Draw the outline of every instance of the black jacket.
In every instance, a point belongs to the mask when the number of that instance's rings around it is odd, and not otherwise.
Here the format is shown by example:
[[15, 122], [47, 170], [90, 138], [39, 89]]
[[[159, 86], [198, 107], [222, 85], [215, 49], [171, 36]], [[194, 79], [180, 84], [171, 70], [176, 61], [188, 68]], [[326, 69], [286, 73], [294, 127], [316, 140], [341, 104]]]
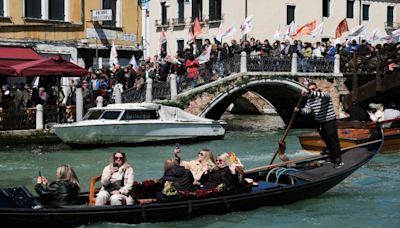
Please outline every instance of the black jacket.
[[221, 169], [215, 169], [210, 172], [206, 173], [208, 174], [203, 174], [199, 181], [204, 187], [203, 188], [208, 190], [211, 189], [216, 188], [219, 184], [224, 184], [224, 189], [228, 190], [236, 187], [239, 183], [239, 178], [236, 174], [232, 174], [228, 166], [225, 167]]
[[75, 205], [79, 204], [78, 193], [79, 195], [79, 187], [71, 183], [64, 181], [52, 181], [47, 187], [43, 185], [39, 184], [35, 184], [35, 189], [39, 196], [41, 200], [46, 206], [51, 207], [59, 207], [67, 205]]
[[163, 186], [167, 180], [173, 182], [175, 188], [179, 191], [180, 190], [185, 191], [192, 191], [193, 189], [193, 185], [194, 179], [192, 173], [188, 170], [181, 166], [177, 166], [179, 167], [174, 167], [167, 170], [164, 174], [164, 175], [159, 181]]

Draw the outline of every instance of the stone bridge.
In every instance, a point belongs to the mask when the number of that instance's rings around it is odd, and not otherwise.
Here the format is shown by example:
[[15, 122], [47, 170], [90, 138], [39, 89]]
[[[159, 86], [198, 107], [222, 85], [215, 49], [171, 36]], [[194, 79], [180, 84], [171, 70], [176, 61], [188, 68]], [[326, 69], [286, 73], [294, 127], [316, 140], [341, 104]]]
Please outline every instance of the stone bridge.
[[[193, 89], [179, 94], [174, 101], [176, 105], [194, 114], [213, 119], [219, 119], [228, 107], [248, 92], [253, 93], [263, 98], [271, 103], [286, 124], [290, 121], [295, 106], [300, 98], [301, 90], [305, 88], [305, 83], [310, 80], [315, 81], [323, 91], [327, 91], [332, 95], [336, 111], [339, 113], [339, 96], [349, 93], [343, 85], [343, 78], [342, 74], [332, 73], [302, 73], [280, 72], [240, 72]], [[312, 122], [311, 117], [299, 116], [294, 124], [298, 127], [306, 126]], [[249, 105], [254, 105], [249, 102]]]

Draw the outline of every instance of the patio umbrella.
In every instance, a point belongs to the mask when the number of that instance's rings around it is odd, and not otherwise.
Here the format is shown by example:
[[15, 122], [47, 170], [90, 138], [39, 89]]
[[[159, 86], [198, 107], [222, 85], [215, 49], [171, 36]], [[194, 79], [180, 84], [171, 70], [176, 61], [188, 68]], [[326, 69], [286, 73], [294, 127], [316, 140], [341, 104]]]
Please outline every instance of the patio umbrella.
[[19, 64], [11, 66], [16, 70], [17, 75], [22, 76], [28, 77], [37, 76], [51, 76], [60, 75], [66, 77], [77, 77], [84, 76], [88, 74], [87, 70], [68, 61], [64, 59], [60, 56], [54, 56], [52, 57]]
[[15, 76], [16, 74], [16, 70], [13, 68], [9, 66], [0, 64], [0, 75], [11, 76]]

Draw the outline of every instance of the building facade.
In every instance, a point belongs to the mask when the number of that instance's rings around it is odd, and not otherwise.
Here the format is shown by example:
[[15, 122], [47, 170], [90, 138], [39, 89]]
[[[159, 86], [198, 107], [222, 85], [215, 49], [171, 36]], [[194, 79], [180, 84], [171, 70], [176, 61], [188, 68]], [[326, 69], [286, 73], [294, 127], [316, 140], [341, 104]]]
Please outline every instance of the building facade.
[[[169, 54], [173, 54], [179, 49], [185, 48], [188, 37], [188, 31], [192, 26], [195, 17], [199, 17], [203, 32], [201, 36], [197, 38], [196, 44], [200, 44], [206, 39], [212, 40], [216, 35], [221, 24], [224, 29], [232, 25], [236, 27], [237, 31], [235, 35], [222, 41], [230, 43], [231, 38], [238, 40], [242, 38], [240, 27], [246, 17], [252, 15], [254, 19], [254, 29], [246, 36], [262, 40], [267, 39], [272, 40], [277, 30], [283, 35], [288, 25], [294, 20], [297, 27], [316, 20], [317, 24], [324, 23], [322, 34], [315, 37], [309, 36], [297, 37], [302, 40], [312, 42], [334, 38], [336, 28], [340, 21], [346, 18], [350, 30], [360, 25], [366, 25], [367, 33], [379, 28], [381, 35], [388, 34], [399, 28], [400, 16], [400, 2], [395, 0], [377, 0], [371, 1], [361, 0], [246, 0], [153, 0], [148, 2], [147, 9], [143, 15], [143, 21], [147, 21], [142, 27], [147, 31], [143, 33], [143, 40], [148, 40], [148, 44], [145, 48], [145, 56], [152, 56], [160, 51], [160, 37], [163, 30], [166, 34], [167, 42], [164, 46]], [[341, 39], [345, 40], [346, 32]]]
[[[143, 53], [139, 44], [141, 41], [141, 6], [138, 1], [124, 0], [0, 0], [0, 46], [25, 47], [33, 47], [41, 56], [61, 55], [87, 68], [91, 66], [98, 67], [107, 67], [111, 44], [114, 42], [118, 53], [121, 65], [127, 64], [134, 53], [138, 58]], [[92, 14], [97, 10], [104, 10], [108, 9], [108, 21], [92, 21]]]

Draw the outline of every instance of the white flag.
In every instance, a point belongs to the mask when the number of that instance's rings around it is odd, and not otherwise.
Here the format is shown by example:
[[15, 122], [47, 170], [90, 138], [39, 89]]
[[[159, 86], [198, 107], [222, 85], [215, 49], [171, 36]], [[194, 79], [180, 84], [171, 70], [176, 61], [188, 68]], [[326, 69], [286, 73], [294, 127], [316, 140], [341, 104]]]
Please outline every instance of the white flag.
[[253, 29], [254, 25], [254, 19], [252, 15], [250, 16], [248, 16], [245, 20], [240, 27], [242, 34], [243, 35], [247, 34], [248, 33]]
[[222, 38], [233, 36], [236, 32], [237, 31], [235, 27], [232, 24], [231, 26], [226, 29], [226, 30], [222, 32], [220, 39], [221, 40], [218, 40], [218, 36], [217, 39], [220, 43], [221, 41], [222, 43]]
[[292, 36], [296, 34], [296, 27], [294, 19], [289, 25], [286, 30], [284, 39], [288, 39]]
[[221, 43], [222, 41], [223, 28], [222, 23], [221, 23], [219, 27], [218, 31], [216, 35], [216, 40]]
[[377, 28], [375, 29], [374, 29], [370, 35], [369, 34], [368, 41], [370, 43], [372, 43], [380, 39], [381, 35], [381, 33], [379, 29]]
[[131, 64], [133, 69], [136, 69], [138, 66], [135, 56], [136, 55], [132, 55], [131, 60], [130, 58], [129, 64]]
[[366, 25], [364, 24], [365, 25], [360, 25], [351, 30], [349, 34], [347, 35], [350, 37], [356, 37], [361, 35], [366, 29]]
[[394, 35], [400, 35], [400, 29], [396, 29], [398, 30], [395, 30], [391, 33]]
[[278, 27], [274, 34], [272, 39], [274, 40], [272, 41], [279, 40], [280, 40], [281, 35], [280, 30], [280, 25], [278, 25]]
[[313, 31], [311, 31], [310, 35], [311, 33], [312, 37], [321, 36], [323, 32], [323, 27], [324, 29], [323, 24], [325, 23], [321, 22]]
[[198, 55], [197, 59], [200, 65], [201, 64], [208, 62], [210, 60], [211, 46], [210, 44], [204, 52], [203, 50], [203, 52], [199, 57]]
[[111, 48], [109, 60], [109, 65], [110, 67], [114, 65], [114, 64], [118, 64], [119, 63], [118, 60], [118, 55], [113, 41]]

